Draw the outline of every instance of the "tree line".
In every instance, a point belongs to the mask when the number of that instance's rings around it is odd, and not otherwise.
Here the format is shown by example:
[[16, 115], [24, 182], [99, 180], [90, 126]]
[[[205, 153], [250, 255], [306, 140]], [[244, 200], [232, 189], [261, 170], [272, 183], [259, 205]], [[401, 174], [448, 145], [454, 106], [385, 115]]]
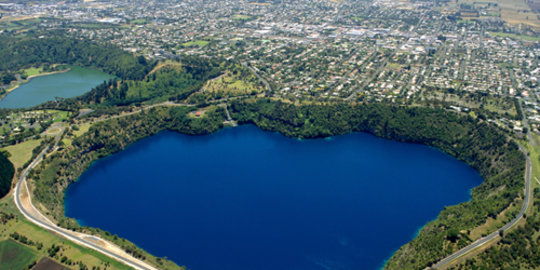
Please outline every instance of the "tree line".
[[206, 81], [221, 75], [223, 69], [214, 62], [203, 58], [190, 56], [184, 56], [172, 64], [166, 64], [143, 77], [142, 79], [126, 80], [117, 81], [113, 80], [101, 84], [82, 96], [75, 99], [76, 102], [86, 105], [90, 104], [106, 106], [122, 106], [152, 101], [183, 100], [201, 88]]
[[479, 172], [485, 181], [472, 190], [471, 201], [447, 207], [441, 212], [436, 220], [430, 222], [421, 230], [416, 238], [398, 250], [386, 265], [386, 269], [422, 269], [431, 265], [454, 251], [471, 243], [468, 232], [474, 228], [485, 223], [488, 218], [496, 218], [498, 214], [511, 205], [522, 194], [525, 165], [525, 159], [516, 144], [502, 133], [483, 121], [441, 109], [420, 107], [402, 107], [379, 103], [356, 105], [341, 103], [318, 105], [296, 105], [269, 99], [259, 99], [244, 101], [233, 101], [230, 107], [234, 118], [241, 123], [252, 123], [265, 130], [277, 131], [289, 137], [313, 138], [330, 136], [352, 132], [367, 132], [381, 137], [404, 142], [419, 143], [435, 147], [467, 163]]
[[14, 166], [8, 159], [9, 155], [10, 154], [5, 151], [1, 151], [3, 152], [0, 152], [0, 198], [4, 197], [10, 191], [13, 177], [15, 172]]
[[142, 56], [135, 56], [115, 46], [109, 45], [98, 44], [89, 40], [69, 38], [59, 33], [53, 32], [47, 32], [40, 36], [32, 34], [20, 37], [7, 34], [0, 34], [0, 77], [5, 85], [8, 80], [14, 80], [16, 73], [23, 69], [35, 66], [59, 64], [75, 65], [96, 68], [123, 79], [142, 79], [153, 67], [156, 62], [147, 60]]

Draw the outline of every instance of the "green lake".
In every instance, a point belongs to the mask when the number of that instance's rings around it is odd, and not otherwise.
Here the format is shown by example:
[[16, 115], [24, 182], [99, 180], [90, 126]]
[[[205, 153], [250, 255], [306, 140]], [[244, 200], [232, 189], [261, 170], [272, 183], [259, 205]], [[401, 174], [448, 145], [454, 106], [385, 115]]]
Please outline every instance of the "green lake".
[[55, 100], [56, 97], [67, 98], [81, 95], [89, 91], [94, 87], [107, 80], [114, 78], [113, 76], [98, 70], [94, 69], [72, 66], [68, 72], [54, 74], [32, 78], [29, 82], [22, 85], [6, 95], [0, 102], [0, 108], [28, 108], [48, 101]]

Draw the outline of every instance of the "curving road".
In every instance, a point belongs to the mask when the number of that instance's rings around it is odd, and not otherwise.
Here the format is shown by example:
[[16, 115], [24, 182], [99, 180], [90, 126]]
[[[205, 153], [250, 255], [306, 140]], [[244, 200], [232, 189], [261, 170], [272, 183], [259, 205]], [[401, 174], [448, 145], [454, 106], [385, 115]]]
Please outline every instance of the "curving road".
[[[51, 146], [46, 146], [43, 150], [22, 173], [16, 185], [14, 193], [14, 200], [17, 207], [24, 217], [33, 223], [41, 227], [58, 234], [69, 240], [86, 247], [97, 251], [117, 260], [135, 269], [146, 270], [156, 270], [158, 269], [142, 261], [135, 258], [128, 254], [120, 248], [102, 239], [95, 236], [68, 230], [60, 227], [56, 225], [43, 215], [40, 211], [36, 209], [32, 203], [30, 194], [26, 182], [26, 178], [28, 174], [43, 158], [49, 150]], [[112, 117], [104, 120], [126, 116], [138, 113], [144, 110], [159, 106], [192, 106], [189, 104], [165, 102], [144, 107], [139, 110]], [[57, 149], [57, 145], [65, 129], [64, 127], [60, 127], [60, 131], [56, 134], [55, 143], [53, 147], [53, 151]], [[216, 100], [218, 102], [231, 100], [235, 98], [227, 98], [222, 100]], [[229, 120], [233, 122], [229, 115], [227, 110]]]
[[473, 251], [496, 239], [500, 237], [499, 232], [500, 230], [505, 231], [515, 225], [523, 219], [523, 216], [528, 210], [531, 198], [531, 162], [528, 153], [521, 144], [517, 144], [522, 153], [523, 152], [526, 157], [525, 187], [525, 194], [522, 207], [520, 211], [517, 216], [498, 230], [488, 235], [477, 240], [472, 243], [440, 261], [431, 267], [434, 269], [441, 269], [445, 268], [449, 266], [457, 259], [463, 256], [467, 255]]
[[[19, 179], [15, 188], [14, 200], [17, 207], [22, 214], [29, 220], [35, 224], [50, 231], [54, 232], [74, 242], [102, 253], [123, 263], [136, 269], [147, 270], [152, 270], [157, 269], [133, 257], [117, 247], [101, 239], [94, 236], [67, 230], [56, 225], [44, 216], [32, 205], [26, 182], [26, 178], [30, 170], [34, 168], [43, 158], [51, 146], [47, 146], [24, 171]], [[522, 220], [523, 216], [528, 210], [530, 202], [531, 184], [531, 162], [527, 152], [524, 147], [518, 144], [519, 149], [526, 156], [525, 194], [522, 208], [517, 216], [498, 230], [488, 235], [477, 240], [472, 243], [440, 261], [431, 267], [434, 269], [441, 269], [449, 266], [457, 259], [468, 254], [477, 249], [498, 238], [500, 229], [505, 231], [515, 225]], [[188, 104], [173, 104], [171, 101], [143, 108], [146, 109], [157, 106], [185, 106]], [[60, 132], [57, 137], [53, 150], [57, 149], [57, 144], [61, 134]], [[140, 110], [122, 116], [130, 115], [142, 111]], [[24, 187], [26, 194], [20, 192]]]
[[[58, 234], [76, 243], [102, 253], [136, 269], [147, 270], [154, 270], [157, 269], [133, 257], [117, 247], [97, 237], [77, 232], [70, 231], [66, 229], [57, 226], [40, 213], [32, 204], [26, 183], [26, 178], [30, 170], [36, 166], [43, 158], [51, 146], [47, 146], [24, 171], [19, 179], [15, 188], [14, 197], [15, 204], [19, 210], [28, 220], [41, 227]], [[56, 147], [56, 143], [53, 148], [54, 150]]]

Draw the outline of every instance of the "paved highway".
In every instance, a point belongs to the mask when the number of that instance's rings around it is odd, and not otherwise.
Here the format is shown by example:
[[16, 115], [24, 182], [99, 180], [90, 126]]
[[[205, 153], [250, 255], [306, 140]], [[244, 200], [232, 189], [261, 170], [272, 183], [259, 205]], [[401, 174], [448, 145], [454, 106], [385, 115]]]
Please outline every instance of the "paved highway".
[[[109, 248], [105, 248], [106, 245], [98, 245], [99, 242], [112, 246], [112, 244], [93, 236], [67, 230], [55, 225], [45, 217], [31, 204], [30, 193], [26, 190], [28, 193], [29, 206], [34, 209], [26, 209], [21, 200], [21, 190], [23, 187], [27, 189], [26, 184], [26, 179], [28, 172], [36, 166], [43, 158], [51, 146], [47, 146], [24, 171], [19, 179], [15, 188], [14, 200], [17, 207], [22, 214], [29, 220], [39, 226], [56, 233], [72, 241], [84, 246], [95, 250], [111, 257], [127, 265], [136, 269], [149, 270], [154, 270], [155, 268], [135, 258], [124, 252]], [[462, 257], [492, 241], [499, 237], [499, 230], [477, 240], [468, 246], [443, 259], [436, 264], [431, 267], [437, 269], [447, 267], [458, 258]], [[530, 204], [531, 180], [531, 162], [526, 150], [518, 143], [519, 148], [526, 156], [525, 192], [524, 203], [518, 215], [512, 220], [503, 226], [500, 230], [505, 231], [518, 223], [523, 218], [523, 214], [527, 212]], [[188, 104], [173, 104], [171, 101], [143, 108], [146, 109], [157, 106], [185, 106]], [[140, 112], [140, 110], [121, 116], [125, 116]], [[57, 136], [57, 143], [60, 136]], [[56, 149], [56, 145], [52, 149]]]
[[[31, 195], [27, 188], [26, 179], [28, 174], [43, 158], [51, 148], [48, 145], [33, 161], [24, 171], [20, 177], [15, 188], [14, 197], [15, 204], [19, 210], [28, 220], [41, 227], [58, 234], [74, 242], [102, 253], [123, 263], [136, 269], [147, 270], [157, 270], [148, 264], [133, 257], [122, 250], [118, 247], [106, 241], [95, 236], [67, 230], [56, 225], [48, 219], [32, 205]], [[117, 118], [139, 113], [144, 110], [159, 106], [192, 106], [187, 104], [168, 102], [163, 103], [147, 106], [139, 110], [112, 117], [110, 118]], [[64, 130], [62, 126], [56, 136], [55, 143], [52, 149], [56, 150], [59, 141]], [[234, 99], [235, 98], [225, 98], [227, 99], [217, 100], [217, 103]], [[230, 122], [235, 123], [231, 119], [227, 109], [227, 114]]]
[[[28, 172], [40, 162], [50, 148], [48, 145], [24, 171], [19, 179], [15, 188], [14, 199], [16, 205], [19, 210], [28, 220], [41, 227], [58, 234], [74, 242], [102, 253], [136, 269], [147, 270], [154, 270], [155, 268], [131, 256], [117, 248], [106, 248], [107, 246], [114, 247], [113, 245], [105, 241], [94, 236], [84, 234], [77, 232], [73, 232], [55, 225], [40, 213], [31, 203], [30, 197], [26, 184], [26, 179]], [[24, 204], [21, 199], [21, 190], [25, 187], [28, 197], [26, 199], [30, 203]], [[98, 243], [102, 243], [104, 245], [99, 245]], [[56, 145], [52, 148], [55, 149]], [[93, 239], [95, 241], [89, 241]]]
[[434, 269], [440, 269], [445, 268], [449, 266], [457, 259], [463, 256], [467, 255], [473, 251], [498, 238], [499, 237], [499, 231], [501, 230], [505, 231], [520, 222], [524, 215], [528, 210], [531, 198], [531, 162], [527, 152], [518, 142], [519, 149], [523, 152], [526, 157], [525, 189], [525, 194], [522, 208], [516, 217], [506, 224], [500, 229], [488, 235], [477, 240], [472, 243], [440, 261], [431, 267]]

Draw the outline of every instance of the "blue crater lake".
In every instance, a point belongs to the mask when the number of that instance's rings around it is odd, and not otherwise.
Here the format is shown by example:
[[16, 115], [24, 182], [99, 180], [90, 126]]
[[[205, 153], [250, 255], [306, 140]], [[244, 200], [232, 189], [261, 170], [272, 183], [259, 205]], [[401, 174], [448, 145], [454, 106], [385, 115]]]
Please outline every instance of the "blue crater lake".
[[66, 191], [65, 202], [67, 216], [76, 218], [82, 225], [97, 227], [126, 238], [155, 255], [164, 256], [193, 270], [274, 270], [379, 269], [398, 248], [415, 237], [418, 230], [430, 220], [435, 219], [444, 206], [457, 204], [470, 199], [470, 189], [483, 181], [478, 173], [465, 164], [435, 149], [420, 145], [395, 142], [359, 132], [328, 139], [299, 140], [264, 131], [250, 125], [225, 129], [208, 136], [189, 136], [167, 131], [139, 141], [121, 152], [96, 162]]
[[81, 95], [89, 91], [94, 87], [107, 80], [114, 78], [113, 76], [98, 70], [87, 68], [72, 66], [69, 71], [63, 73], [59, 73], [32, 78], [28, 83], [23, 84], [5, 96], [0, 102], [0, 108], [27, 108], [38, 105], [47, 101], [55, 100], [56, 97], [68, 98]]

